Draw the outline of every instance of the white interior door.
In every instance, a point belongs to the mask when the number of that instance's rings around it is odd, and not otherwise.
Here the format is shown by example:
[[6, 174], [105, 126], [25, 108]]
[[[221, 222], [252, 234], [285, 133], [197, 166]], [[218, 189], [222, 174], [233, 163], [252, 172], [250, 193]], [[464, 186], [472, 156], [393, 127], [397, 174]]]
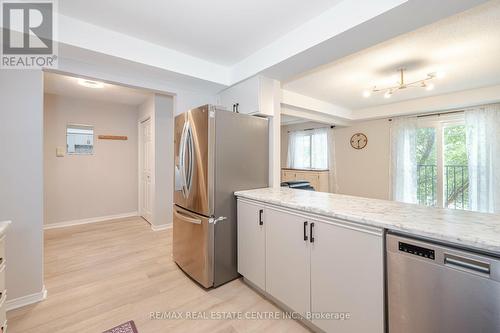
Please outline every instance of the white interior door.
[[152, 142], [152, 126], [151, 119], [148, 119], [140, 124], [140, 157], [139, 155], [140, 163], [140, 199], [139, 206], [140, 215], [152, 224], [152, 206], [153, 198], [152, 192], [153, 188], [152, 175], [152, 151], [153, 147]]

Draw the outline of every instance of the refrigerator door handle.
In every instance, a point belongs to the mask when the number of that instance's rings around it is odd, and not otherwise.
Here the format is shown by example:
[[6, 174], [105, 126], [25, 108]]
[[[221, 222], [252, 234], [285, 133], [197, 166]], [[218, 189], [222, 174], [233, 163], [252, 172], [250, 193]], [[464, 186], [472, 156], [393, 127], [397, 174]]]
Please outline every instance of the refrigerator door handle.
[[189, 152], [188, 156], [189, 158], [188, 168], [186, 180], [186, 188], [188, 196], [192, 187], [193, 176], [194, 166], [194, 143], [192, 129], [188, 121], [187, 125], [186, 138], [187, 145]]
[[218, 223], [219, 222], [226, 220], [227, 220], [227, 217], [221, 216], [222, 217], [215, 218], [211, 218], [209, 219], [209, 223], [214, 224], [214, 225]]
[[202, 221], [199, 219], [190, 217], [186, 215], [181, 213], [175, 209], [174, 210], [174, 215], [179, 219], [190, 223], [197, 224], [202, 224]]
[[179, 145], [179, 170], [181, 181], [182, 193], [185, 198], [187, 197], [186, 182], [185, 158], [186, 156], [186, 133], [187, 123], [184, 123], [184, 124]]

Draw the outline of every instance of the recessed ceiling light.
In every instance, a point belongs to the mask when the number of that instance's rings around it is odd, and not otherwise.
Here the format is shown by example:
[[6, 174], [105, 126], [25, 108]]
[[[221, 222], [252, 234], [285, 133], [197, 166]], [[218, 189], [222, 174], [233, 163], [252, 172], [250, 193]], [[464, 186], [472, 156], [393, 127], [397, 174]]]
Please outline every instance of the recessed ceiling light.
[[371, 91], [367, 90], [366, 90], [364, 91], [363, 92], [363, 97], [367, 98], [371, 96]]
[[391, 92], [393, 91], [388, 91], [384, 94], [384, 98], [391, 98], [393, 93]]
[[101, 82], [84, 79], [78, 79], [78, 83], [83, 86], [90, 88], [102, 88], [104, 87], [104, 83]]
[[425, 89], [428, 91], [430, 91], [434, 89], [435, 87], [436, 86], [432, 83], [428, 83], [427, 85], [426, 83]]

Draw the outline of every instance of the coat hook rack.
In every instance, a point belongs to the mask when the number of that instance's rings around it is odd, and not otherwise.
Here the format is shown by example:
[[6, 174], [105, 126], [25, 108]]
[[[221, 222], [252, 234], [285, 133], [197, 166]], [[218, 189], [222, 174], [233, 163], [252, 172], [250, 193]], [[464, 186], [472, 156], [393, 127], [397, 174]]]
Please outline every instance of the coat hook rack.
[[101, 140], [128, 140], [128, 137], [126, 136], [122, 136], [104, 135], [100, 135], [97, 137]]

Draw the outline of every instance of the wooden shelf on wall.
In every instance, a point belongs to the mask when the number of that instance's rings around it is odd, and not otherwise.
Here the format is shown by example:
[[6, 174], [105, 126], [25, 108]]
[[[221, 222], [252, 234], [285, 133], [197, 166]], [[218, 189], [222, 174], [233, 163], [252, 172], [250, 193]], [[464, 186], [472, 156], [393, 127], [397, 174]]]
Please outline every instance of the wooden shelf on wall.
[[122, 136], [104, 135], [100, 135], [99, 134], [98, 139], [103, 140], [128, 140], [128, 137], [126, 136]]

